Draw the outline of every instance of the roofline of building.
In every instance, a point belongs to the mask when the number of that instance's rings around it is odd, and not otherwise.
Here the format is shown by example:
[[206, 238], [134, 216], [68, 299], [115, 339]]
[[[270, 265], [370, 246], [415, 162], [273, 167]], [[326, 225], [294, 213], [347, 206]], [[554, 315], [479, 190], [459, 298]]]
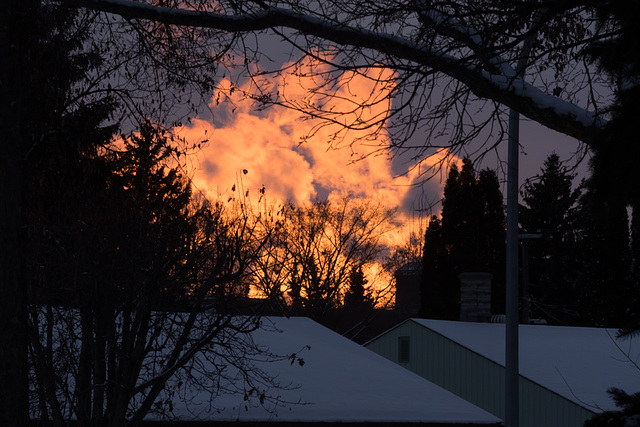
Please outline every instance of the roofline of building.
[[[386, 334], [408, 322], [412, 322], [417, 325], [426, 329], [442, 337], [447, 340], [464, 348], [482, 358], [496, 365], [506, 369], [504, 364], [499, 363], [455, 340], [418, 322], [416, 318], [409, 318], [375, 337], [364, 344], [365, 348], [370, 343], [376, 340]], [[582, 402], [578, 399], [575, 401], [570, 399], [526, 376], [519, 372], [518, 375], [522, 378], [531, 382], [553, 394], [554, 394], [561, 398], [581, 407], [586, 410], [591, 412], [594, 414], [598, 414], [599, 412], [594, 411], [594, 406]], [[483, 322], [459, 322], [462, 323], [485, 323]], [[425, 319], [428, 320], [437, 320], [435, 319]], [[571, 391], [570, 386], [569, 389]]]

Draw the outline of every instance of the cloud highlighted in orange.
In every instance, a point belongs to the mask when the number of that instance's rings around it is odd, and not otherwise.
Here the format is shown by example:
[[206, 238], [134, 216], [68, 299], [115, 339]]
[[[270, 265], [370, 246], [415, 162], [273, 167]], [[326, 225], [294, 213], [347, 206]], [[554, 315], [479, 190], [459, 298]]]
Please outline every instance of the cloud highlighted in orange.
[[[323, 109], [341, 113], [342, 123], [362, 123], [361, 129], [345, 129], [337, 124], [327, 124], [293, 109], [275, 106], [257, 112], [243, 95], [250, 87], [233, 88], [232, 83], [226, 80], [220, 82], [212, 97], [211, 108], [214, 120], [195, 119], [177, 132], [188, 141], [208, 140], [197, 155], [193, 182], [202, 191], [214, 198], [234, 197], [239, 185], [244, 193], [248, 190], [250, 202], [255, 206], [263, 187], [268, 205], [286, 203], [305, 204], [317, 198], [335, 200], [348, 196], [356, 198], [371, 198], [382, 201], [387, 208], [400, 208], [396, 218], [395, 227], [384, 239], [388, 248], [404, 244], [412, 233], [420, 235], [422, 222], [416, 219], [416, 214], [402, 210], [416, 193], [415, 184], [423, 178], [422, 174], [425, 169], [450, 156], [444, 149], [399, 176], [393, 169], [393, 159], [388, 151], [389, 144], [388, 137], [383, 126], [374, 140], [366, 137], [371, 134], [366, 124], [384, 117], [389, 109], [392, 74], [388, 69], [373, 69], [366, 75], [350, 72], [343, 74], [331, 97], [325, 96], [316, 77], [323, 72], [323, 64], [309, 64], [309, 73], [297, 67], [277, 81], [268, 82], [270, 89], [301, 105], [321, 105]], [[442, 180], [437, 176], [428, 188], [433, 192], [433, 199], [440, 199], [442, 192]]]

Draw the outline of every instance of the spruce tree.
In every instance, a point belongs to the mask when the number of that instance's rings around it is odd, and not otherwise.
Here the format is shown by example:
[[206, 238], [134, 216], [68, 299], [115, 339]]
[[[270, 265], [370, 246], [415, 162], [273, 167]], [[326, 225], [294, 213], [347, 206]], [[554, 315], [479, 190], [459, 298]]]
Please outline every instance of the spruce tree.
[[504, 209], [497, 176], [494, 171], [484, 170], [477, 175], [470, 159], [464, 159], [461, 171], [455, 164], [451, 167], [445, 184], [441, 218], [432, 217], [425, 235], [425, 244], [423, 253], [422, 298], [421, 314], [426, 317], [449, 319], [459, 319], [460, 289], [458, 275], [464, 272], [488, 272], [494, 275], [492, 290], [492, 309], [495, 314], [503, 311], [505, 231]]
[[373, 308], [375, 303], [373, 299], [366, 289], [366, 286], [368, 282], [365, 276], [361, 265], [354, 265], [350, 271], [348, 282], [348, 289], [344, 297], [344, 307], [350, 309], [369, 309]]
[[[640, 97], [640, 27], [637, 23], [640, 7], [638, 2], [613, 1], [592, 3], [603, 23], [615, 24], [619, 29], [615, 36], [592, 44], [589, 53], [617, 84], [611, 118], [594, 151], [588, 197], [582, 203], [587, 224], [585, 232], [586, 249], [585, 284], [581, 302], [584, 316], [590, 321], [605, 326], [619, 327], [624, 335], [637, 334], [640, 330], [640, 276], [637, 271], [638, 253], [637, 239], [638, 233], [637, 217], [640, 210], [640, 188], [637, 184], [635, 169], [640, 153], [637, 134], [637, 121], [640, 114], [640, 105], [637, 101]], [[610, 393], [621, 410], [617, 412], [605, 412], [584, 423], [587, 427], [625, 425], [640, 417], [640, 394], [632, 390], [609, 389]], [[628, 240], [629, 236], [627, 210], [630, 205], [632, 210], [631, 249]]]
[[[455, 217], [451, 218], [443, 215], [442, 221], [445, 232], [452, 229], [453, 233], [445, 233], [445, 238], [450, 242], [455, 276], [463, 272], [474, 271], [483, 271], [486, 267], [486, 259], [482, 251], [485, 241], [486, 230], [483, 226], [484, 216], [484, 202], [478, 186], [478, 182], [472, 162], [465, 157], [459, 178], [459, 194], [455, 196], [456, 203], [449, 211], [456, 211]], [[443, 206], [451, 204], [451, 200], [447, 200], [446, 191]]]
[[[31, 309], [31, 321], [34, 326], [31, 356], [34, 390], [40, 400], [38, 418], [61, 425], [73, 417], [83, 424], [122, 425], [130, 415], [132, 399], [141, 398], [145, 403], [136, 402], [136, 417], [144, 417], [169, 378], [148, 373], [156, 350], [152, 344], [160, 330], [191, 336], [188, 340], [172, 341], [168, 337], [162, 351], [165, 355], [182, 353], [187, 345], [209, 346], [215, 334], [211, 333], [206, 342], [196, 344], [200, 326], [193, 323], [180, 323], [181, 310], [193, 317], [214, 305], [220, 324], [202, 325], [213, 330], [223, 324], [233, 298], [238, 266], [238, 252], [252, 250], [231, 227], [233, 219], [224, 218], [219, 206], [194, 200], [189, 183], [172, 160], [175, 148], [163, 130], [145, 120], [139, 131], [96, 158], [86, 153], [77, 154], [77, 160], [102, 167], [82, 168], [82, 180], [75, 185], [53, 186], [53, 201], [60, 197], [59, 204], [33, 215], [49, 238], [41, 237], [32, 261], [41, 281], [35, 284], [39, 300]], [[149, 391], [142, 396], [135, 391], [136, 381], [149, 380]], [[78, 360], [71, 369], [64, 361], [72, 357]], [[74, 379], [70, 385], [55, 377]], [[66, 328], [75, 323], [78, 328]]]
[[[100, 144], [113, 129], [99, 129], [112, 110], [113, 100], [83, 92], [85, 78], [100, 62], [99, 54], [92, 50], [97, 46], [86, 43], [91, 14], [86, 15], [52, 3], [26, 0], [7, 2], [0, 25], [0, 45], [4, 55], [0, 69], [0, 118], [3, 122], [1, 181], [2, 206], [0, 210], [1, 290], [0, 320], [3, 325], [1, 339], [5, 344], [0, 352], [0, 367], [3, 373], [3, 380], [0, 386], [0, 418], [5, 425], [27, 425], [27, 318], [28, 298], [34, 298], [33, 288], [45, 284], [36, 281], [38, 268], [32, 269], [37, 258], [33, 249], [46, 244], [46, 223], [38, 221], [48, 215], [43, 213], [61, 206], [60, 199], [39, 197], [53, 187], [62, 188], [61, 181], [72, 182], [74, 173], [94, 165], [75, 163], [75, 152], [88, 151]], [[40, 251], [40, 260], [50, 254]], [[82, 181], [76, 180], [76, 188], [81, 187]]]
[[620, 198], [608, 198], [600, 194], [589, 179], [586, 193], [581, 199], [581, 223], [582, 235], [580, 241], [582, 251], [581, 256], [583, 262], [580, 281], [581, 292], [579, 306], [581, 316], [586, 324], [593, 326], [617, 328], [629, 328], [634, 322], [640, 295], [637, 280], [632, 271], [632, 256], [629, 233], [627, 207]]
[[631, 271], [633, 259], [629, 247], [627, 208], [631, 207], [633, 214], [640, 208], [640, 191], [635, 174], [635, 165], [640, 155], [640, 146], [637, 142], [637, 119], [640, 114], [640, 106], [637, 101], [640, 96], [640, 57], [637, 52], [640, 48], [640, 28], [637, 24], [637, 18], [640, 8], [638, 2], [594, 2], [594, 9], [603, 23], [617, 26], [620, 30], [612, 37], [593, 43], [587, 53], [604, 70], [608, 73], [615, 84], [614, 91], [615, 101], [610, 110], [610, 119], [599, 139], [592, 147], [594, 151], [591, 164], [591, 176], [589, 180], [589, 196], [583, 203], [587, 230], [585, 238], [591, 250], [586, 256], [592, 261], [585, 270], [585, 289], [583, 293], [583, 308], [589, 321], [623, 328], [630, 333], [640, 325], [640, 314], [637, 309], [637, 296], [640, 292], [640, 283], [636, 274]]
[[577, 286], [577, 278], [581, 264], [576, 245], [575, 239], [578, 215], [577, 203], [581, 193], [581, 188], [573, 189], [573, 181], [575, 174], [570, 173], [560, 160], [559, 156], [553, 152], [545, 161], [540, 174], [526, 181], [521, 192], [523, 203], [520, 207], [520, 226], [525, 233], [540, 233], [542, 237], [523, 242], [528, 246], [528, 259], [523, 261], [528, 263], [529, 294], [532, 304], [532, 316], [545, 318], [547, 322], [557, 324], [578, 323], [577, 312], [578, 293]]
[[[459, 318], [459, 306], [460, 292], [456, 277], [461, 272], [460, 255], [466, 252], [466, 248], [461, 243], [466, 230], [465, 225], [466, 221], [465, 217], [466, 201], [463, 195], [465, 191], [462, 186], [463, 177], [454, 163], [450, 170], [444, 188], [440, 226], [437, 231], [441, 236], [430, 236], [429, 240], [437, 240], [442, 247], [441, 249], [429, 250], [435, 253], [442, 252], [446, 253], [446, 264], [438, 266], [436, 275], [432, 276], [423, 273], [422, 280], [425, 295], [430, 294], [434, 295], [437, 299], [423, 308], [424, 314], [429, 317], [454, 320]], [[466, 184], [471, 185], [470, 181], [469, 164], [467, 163], [466, 174]], [[430, 312], [426, 310], [428, 306], [435, 307], [435, 311]], [[427, 238], [425, 235], [425, 247]]]
[[481, 241], [480, 253], [484, 254], [483, 261], [479, 266], [480, 271], [488, 271], [493, 275], [491, 293], [491, 311], [495, 314], [501, 314], [505, 312], [506, 284], [506, 226], [505, 207], [498, 177], [495, 171], [490, 169], [485, 169], [479, 172], [477, 185], [479, 196], [483, 200], [482, 217], [480, 230], [484, 235]]
[[443, 239], [440, 218], [433, 216], [429, 219], [429, 224], [425, 233], [422, 264], [423, 266], [421, 284], [421, 305], [420, 316], [438, 319], [451, 318], [451, 314], [455, 309], [455, 294], [452, 298], [447, 292], [453, 292], [453, 289], [447, 286], [449, 277], [444, 273], [450, 271], [448, 253]]

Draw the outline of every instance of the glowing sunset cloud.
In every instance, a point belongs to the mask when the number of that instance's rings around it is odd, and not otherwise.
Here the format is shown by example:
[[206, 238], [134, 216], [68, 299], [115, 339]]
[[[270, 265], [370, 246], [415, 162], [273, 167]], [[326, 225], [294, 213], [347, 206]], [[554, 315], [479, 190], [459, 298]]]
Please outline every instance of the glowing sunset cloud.
[[[341, 148], [337, 149], [329, 144], [340, 126], [334, 125], [316, 128], [318, 121], [304, 117], [300, 112], [276, 106], [260, 112], [252, 111], [250, 102], [242, 100], [242, 87], [219, 105], [215, 102], [229, 92], [229, 82], [225, 80], [218, 85], [211, 104], [215, 123], [199, 119], [194, 120], [179, 133], [189, 141], [208, 140], [197, 157], [194, 185], [213, 196], [227, 195], [238, 179], [240, 170], [248, 170], [241, 176], [243, 186], [255, 195], [264, 185], [268, 199], [274, 202], [287, 201], [302, 203], [318, 198], [330, 198], [348, 195], [355, 197], [375, 197], [386, 201], [389, 206], [402, 206], [411, 186], [419, 175], [417, 168], [400, 177], [392, 170], [392, 159], [387, 155], [368, 155], [374, 151], [389, 145], [384, 134], [376, 141], [377, 147], [370, 146], [356, 139], [366, 134], [362, 131], [350, 131], [340, 143]], [[335, 97], [326, 100], [325, 108], [332, 108], [336, 111], [350, 111], [354, 103], [363, 102], [372, 93], [379, 91], [378, 99], [386, 99], [389, 89], [376, 86], [375, 80], [356, 75], [345, 75], [344, 79], [349, 82], [338, 90]], [[312, 102], [308, 94], [308, 84], [303, 76], [284, 75], [279, 87], [289, 99], [296, 98], [303, 102]], [[364, 120], [382, 115], [389, 107], [388, 102], [380, 102], [368, 109]], [[389, 78], [390, 71], [373, 70], [374, 73], [385, 73], [384, 78]], [[312, 131], [313, 137], [305, 139]]]
[[[240, 179], [244, 188], [249, 190], [251, 195], [257, 196], [258, 190], [265, 186], [270, 199], [276, 201], [292, 201], [298, 203], [312, 199], [316, 194], [313, 185], [313, 174], [311, 166], [292, 144], [291, 135], [278, 124], [279, 117], [258, 117], [251, 114], [246, 107], [235, 113], [223, 127], [215, 127], [209, 122], [196, 119], [186, 133], [187, 140], [208, 135], [209, 141], [197, 155], [198, 159], [193, 182], [202, 191], [213, 197], [230, 195], [232, 187], [238, 184]], [[241, 173], [245, 169], [247, 173]]]
[[[246, 86], [232, 92], [230, 81], [222, 80], [216, 89], [210, 105], [214, 120], [195, 119], [178, 133], [189, 141], [208, 141], [197, 155], [193, 183], [202, 191], [212, 197], [233, 197], [239, 186], [249, 191], [249, 198], [254, 205], [258, 198], [260, 189], [264, 187], [267, 203], [276, 204], [289, 201], [298, 204], [307, 203], [317, 198], [333, 200], [345, 197], [370, 197], [382, 201], [387, 208], [399, 208], [394, 230], [386, 235], [385, 243], [387, 247], [405, 245], [411, 232], [420, 234], [422, 230], [412, 220], [415, 216], [403, 209], [411, 204], [406, 201], [415, 196], [416, 188], [411, 186], [421, 179], [420, 172], [446, 157], [448, 153], [444, 150], [423, 162], [421, 166], [399, 175], [393, 169], [393, 159], [382, 149], [389, 146], [387, 135], [383, 132], [376, 141], [361, 140], [366, 131], [350, 131], [338, 140], [332, 139], [340, 129], [339, 125], [319, 126], [319, 121], [305, 117], [298, 111], [276, 106], [260, 111], [253, 110], [251, 103], [241, 97]], [[349, 112], [372, 95], [380, 101], [367, 108], [362, 119], [366, 120], [384, 115], [389, 107], [389, 88], [376, 83], [376, 76], [389, 80], [391, 71], [376, 68], [369, 77], [348, 73], [342, 74], [345, 84], [338, 88], [336, 96], [322, 99], [324, 109]], [[317, 95], [310, 95], [309, 89], [316, 84], [312, 76], [300, 77], [299, 68], [297, 73], [284, 74], [280, 81], [271, 82], [281, 95], [301, 103], [320, 102]], [[377, 288], [384, 287], [390, 278], [383, 273], [378, 266], [370, 266], [367, 272], [369, 284]], [[428, 185], [434, 199], [440, 199], [442, 192], [442, 181], [437, 177]], [[353, 119], [347, 113], [345, 120]]]

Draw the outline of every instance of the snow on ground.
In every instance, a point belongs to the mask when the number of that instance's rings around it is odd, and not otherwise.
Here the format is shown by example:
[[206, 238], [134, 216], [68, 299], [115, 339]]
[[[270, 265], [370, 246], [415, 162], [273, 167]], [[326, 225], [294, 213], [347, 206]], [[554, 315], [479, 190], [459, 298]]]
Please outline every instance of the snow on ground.
[[[496, 424], [501, 423], [499, 419], [420, 377], [307, 318], [263, 318], [264, 327], [251, 335], [256, 343], [268, 346], [271, 352], [284, 355], [294, 353], [305, 362], [301, 365], [297, 358], [294, 364], [288, 359], [275, 362], [261, 363], [261, 368], [276, 376], [282, 384], [291, 384], [295, 389], [277, 391], [282, 400], [301, 403], [277, 407], [267, 401], [264, 405], [259, 404], [255, 396], [247, 402], [239, 395], [219, 396], [214, 403], [217, 410], [210, 410], [206, 402], [198, 402], [197, 398], [186, 403], [174, 398], [174, 415], [184, 419], [192, 419], [195, 412], [200, 419], [249, 421], [268, 420], [280, 421], [365, 422], [426, 422]], [[275, 407], [276, 413], [270, 413]]]
[[[631, 394], [640, 391], [640, 344], [637, 339], [615, 339], [617, 329], [566, 327], [539, 325], [519, 325], [519, 366], [521, 375], [591, 410], [616, 410], [615, 405], [606, 391], [611, 387], [617, 387]], [[412, 320], [504, 366], [505, 356], [505, 324], [460, 322], [423, 319]]]

